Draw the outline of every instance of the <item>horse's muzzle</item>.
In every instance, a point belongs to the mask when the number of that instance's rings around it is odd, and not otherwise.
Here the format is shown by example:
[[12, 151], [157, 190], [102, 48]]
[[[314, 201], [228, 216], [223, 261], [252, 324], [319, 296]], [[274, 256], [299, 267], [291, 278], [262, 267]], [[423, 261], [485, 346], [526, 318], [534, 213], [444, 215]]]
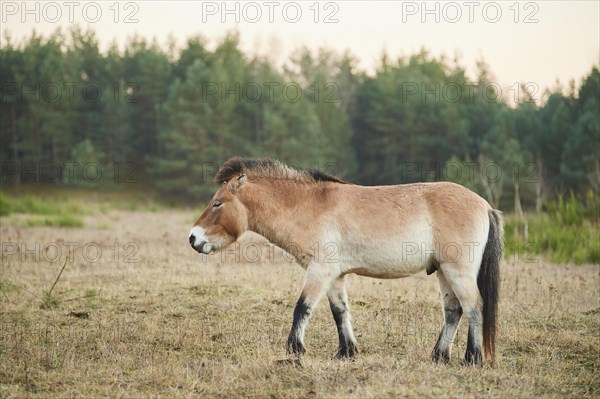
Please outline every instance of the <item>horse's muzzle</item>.
[[207, 254], [211, 253], [215, 248], [216, 250], [216, 245], [209, 243], [207, 239], [206, 233], [204, 229], [198, 226], [194, 226], [190, 232], [189, 237], [189, 242], [193, 249], [200, 253]]
[[193, 249], [200, 253], [204, 254], [208, 254], [212, 251], [213, 247], [213, 245], [207, 243], [207, 241], [201, 241], [200, 243], [196, 244], [196, 238], [194, 235], [190, 235], [189, 240], [189, 242]]

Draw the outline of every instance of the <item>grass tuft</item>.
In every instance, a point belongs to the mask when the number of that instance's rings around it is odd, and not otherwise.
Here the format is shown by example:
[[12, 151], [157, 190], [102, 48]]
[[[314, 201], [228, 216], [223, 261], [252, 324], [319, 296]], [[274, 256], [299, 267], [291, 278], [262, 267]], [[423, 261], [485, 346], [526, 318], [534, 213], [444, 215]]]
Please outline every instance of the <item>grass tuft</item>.
[[0, 288], [3, 292], [7, 293], [12, 292], [17, 292], [20, 290], [20, 286], [6, 280], [1, 280], [0, 283]]
[[25, 226], [32, 227], [84, 227], [84, 222], [80, 215], [89, 213], [83, 204], [79, 202], [72, 202], [44, 199], [28, 195], [20, 197], [10, 197], [0, 193], [0, 216], [8, 216], [12, 214], [20, 214], [26, 216], [22, 222]]
[[10, 199], [7, 196], [0, 192], [0, 216], [5, 216], [9, 215], [12, 211], [12, 203]]
[[43, 309], [51, 309], [59, 306], [61, 302], [60, 298], [51, 294], [59, 280], [62, 275], [69, 260], [69, 257], [67, 256], [62, 267], [53, 284], [49, 291], [44, 292], [42, 299], [42, 304], [40, 307]]
[[51, 216], [40, 218], [29, 218], [26, 222], [27, 226], [32, 227], [71, 227], [78, 228], [84, 226], [84, 222], [80, 217], [67, 214], [61, 215]]
[[58, 203], [47, 201], [31, 196], [26, 196], [18, 198], [12, 200], [11, 212], [16, 213], [43, 215], [58, 215], [62, 214], [62, 210]]
[[98, 295], [98, 291], [94, 289], [89, 289], [85, 291], [85, 298], [86, 302], [85, 304], [86, 308], [94, 309], [98, 306], [94, 299], [96, 299]]
[[600, 200], [580, 201], [572, 193], [566, 201], [562, 198], [555, 202], [550, 202], [546, 205], [547, 213], [527, 215], [528, 237], [524, 236], [525, 223], [514, 215], [507, 215], [506, 220], [506, 257], [526, 262], [537, 262], [542, 255], [546, 261], [558, 263], [573, 263], [577, 264], [594, 263], [600, 263]]
[[42, 303], [40, 306], [41, 309], [50, 309], [55, 308], [59, 306], [61, 302], [61, 301], [60, 297], [54, 296], [49, 292], [44, 292], [42, 298]]

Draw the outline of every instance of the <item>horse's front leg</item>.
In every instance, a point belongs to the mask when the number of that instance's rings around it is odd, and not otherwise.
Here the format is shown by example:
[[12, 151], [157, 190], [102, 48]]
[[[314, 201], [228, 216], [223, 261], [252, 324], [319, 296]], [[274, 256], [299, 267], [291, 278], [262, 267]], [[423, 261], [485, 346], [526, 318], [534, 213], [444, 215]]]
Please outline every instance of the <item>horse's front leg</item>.
[[351, 322], [351, 315], [349, 309], [349, 304], [345, 284], [345, 276], [341, 276], [333, 282], [327, 291], [327, 295], [329, 300], [331, 310], [337, 327], [339, 338], [339, 347], [337, 355], [338, 358], [351, 357], [358, 353], [358, 349]]
[[287, 343], [287, 349], [288, 353], [301, 354], [305, 353], [304, 342], [304, 332], [310, 318], [312, 312], [331, 283], [339, 274], [335, 275], [323, 265], [317, 264], [312, 264], [308, 266], [305, 282], [303, 289], [299, 299], [296, 304], [293, 317], [293, 322]]

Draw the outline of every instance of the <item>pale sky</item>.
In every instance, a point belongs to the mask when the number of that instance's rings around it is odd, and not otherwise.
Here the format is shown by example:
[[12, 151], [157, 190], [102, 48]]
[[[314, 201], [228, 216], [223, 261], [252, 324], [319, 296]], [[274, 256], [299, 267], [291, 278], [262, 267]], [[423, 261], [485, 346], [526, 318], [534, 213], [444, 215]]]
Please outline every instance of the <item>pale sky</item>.
[[600, 64], [600, 1], [496, 1], [459, 1], [453, 2], [423, 1], [297, 1], [119, 1], [88, 1], [25, 2], [28, 13], [24, 10], [23, 1], [1, 1], [2, 41], [8, 29], [15, 40], [31, 35], [33, 29], [45, 35], [60, 27], [66, 28], [73, 24], [92, 27], [97, 33], [103, 50], [115, 39], [121, 46], [128, 37], [136, 33], [165, 45], [168, 35], [174, 36], [181, 47], [189, 36], [200, 34], [213, 46], [229, 30], [239, 30], [242, 49], [249, 55], [268, 55], [279, 64], [285, 61], [293, 50], [303, 45], [314, 49], [325, 46], [341, 52], [347, 49], [359, 59], [361, 69], [372, 71], [377, 64], [384, 49], [393, 58], [414, 53], [424, 46], [435, 55], [446, 54], [450, 59], [459, 54], [460, 63], [473, 73], [476, 60], [483, 57], [506, 93], [515, 82], [530, 82], [542, 92], [544, 88], [554, 87], [557, 79], [565, 86], [572, 78], [578, 82], [595, 65]]

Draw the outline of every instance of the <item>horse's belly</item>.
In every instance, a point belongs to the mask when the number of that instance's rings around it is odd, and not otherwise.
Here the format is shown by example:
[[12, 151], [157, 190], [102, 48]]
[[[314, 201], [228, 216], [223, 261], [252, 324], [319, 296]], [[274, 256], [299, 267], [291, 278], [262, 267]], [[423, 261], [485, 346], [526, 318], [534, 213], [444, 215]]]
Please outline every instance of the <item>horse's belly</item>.
[[353, 273], [362, 276], [384, 279], [391, 279], [402, 278], [410, 276], [417, 272], [410, 272], [392, 269], [387, 269], [364, 267], [362, 268], [352, 268], [348, 273]]
[[354, 273], [359, 275], [377, 278], [398, 278], [407, 277], [422, 271], [431, 263], [432, 253], [425, 248], [412, 245], [407, 245], [395, 244], [384, 247], [374, 247], [357, 251], [349, 251], [347, 256], [342, 256], [343, 270], [347, 273]]
[[381, 231], [359, 231], [359, 228], [345, 234], [334, 234], [330, 232], [324, 237], [325, 242], [334, 243], [335, 253], [328, 259], [338, 261], [343, 273], [354, 273], [360, 275], [378, 278], [399, 278], [409, 276], [424, 270], [431, 264], [434, 255], [433, 234], [430, 224], [425, 223], [404, 224], [401, 229], [397, 229], [386, 234]]

